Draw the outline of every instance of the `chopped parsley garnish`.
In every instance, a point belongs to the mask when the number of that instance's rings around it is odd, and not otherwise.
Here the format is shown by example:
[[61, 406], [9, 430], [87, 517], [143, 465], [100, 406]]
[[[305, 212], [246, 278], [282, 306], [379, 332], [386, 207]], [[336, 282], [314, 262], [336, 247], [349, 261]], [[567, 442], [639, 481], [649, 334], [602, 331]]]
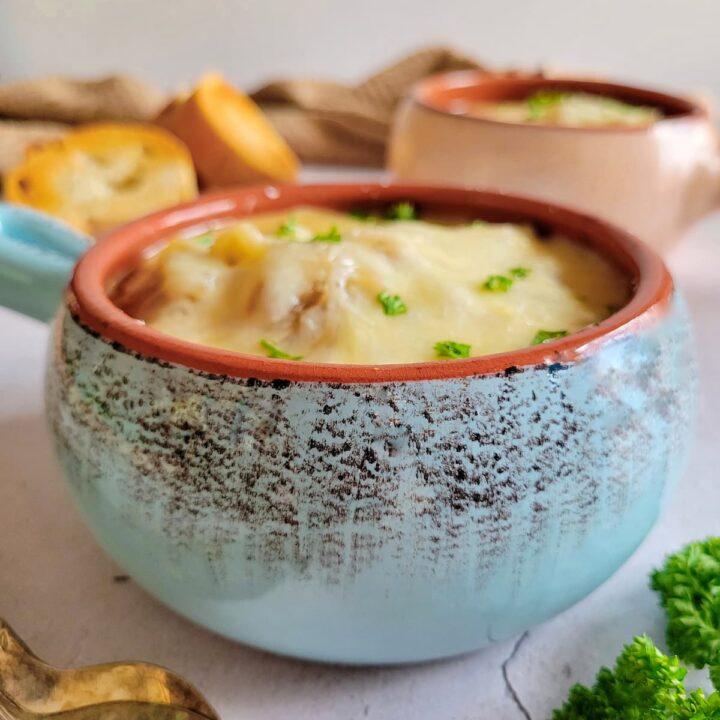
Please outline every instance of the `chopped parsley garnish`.
[[210, 231], [202, 234], [194, 238], [194, 241], [200, 245], [204, 246], [208, 246], [213, 244], [215, 238], [213, 233]]
[[480, 227], [488, 225], [488, 222], [484, 220], [480, 219], [476, 219], [472, 221], [472, 226], [476, 227]]
[[547, 109], [560, 103], [566, 98], [567, 94], [561, 91], [541, 90], [526, 99], [527, 108], [531, 119], [538, 119], [542, 117]]
[[315, 235], [312, 239], [313, 242], [340, 243], [342, 239], [342, 237], [337, 227], [338, 226], [333, 225], [327, 233]]
[[349, 213], [354, 219], [368, 223], [375, 223], [379, 219], [377, 215], [373, 214], [368, 210], [364, 208], [354, 208], [349, 211]]
[[279, 237], [295, 238], [297, 231], [297, 219], [295, 215], [291, 215], [277, 228], [276, 235]]
[[468, 344], [460, 343], [449, 340], [439, 342], [434, 345], [434, 349], [439, 357], [444, 358], [457, 359], [469, 357], [471, 346]]
[[542, 344], [551, 340], [564, 337], [568, 335], [568, 331], [564, 330], [553, 331], [547, 330], [538, 330], [533, 339], [530, 345], [535, 345]]
[[531, 269], [529, 268], [519, 266], [510, 269], [509, 272], [514, 278], [522, 279], [527, 277], [531, 273]]
[[283, 359], [297, 361], [302, 360], [302, 356], [297, 356], [291, 355], [281, 350], [277, 346], [264, 339], [260, 339], [260, 346], [265, 350], [268, 357], [276, 359]]
[[514, 282], [511, 278], [501, 275], [490, 275], [482, 286], [484, 290], [492, 292], [500, 292], [504, 293], [508, 291]]
[[532, 272], [529, 268], [518, 266], [507, 270], [510, 277], [503, 275], [493, 275], [489, 276], [482, 286], [484, 290], [492, 292], [505, 293], [509, 291], [513, 284], [513, 278], [518, 279], [526, 278]]
[[413, 220], [417, 219], [417, 214], [415, 206], [409, 202], [400, 202], [391, 206], [386, 213], [386, 218], [393, 220]]
[[407, 313], [407, 307], [399, 295], [391, 295], [386, 291], [382, 291], [377, 296], [378, 302], [382, 305], [385, 315], [391, 316], [403, 314]]

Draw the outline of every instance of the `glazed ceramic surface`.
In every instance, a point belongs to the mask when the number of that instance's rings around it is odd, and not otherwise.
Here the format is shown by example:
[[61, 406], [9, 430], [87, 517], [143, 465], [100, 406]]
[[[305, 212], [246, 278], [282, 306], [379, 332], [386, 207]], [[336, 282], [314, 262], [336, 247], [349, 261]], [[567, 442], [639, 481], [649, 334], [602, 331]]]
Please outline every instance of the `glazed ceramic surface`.
[[47, 321], [55, 314], [73, 267], [79, 256], [90, 247], [91, 240], [59, 220], [19, 205], [0, 203], [0, 304], [42, 321]]
[[[669, 247], [690, 224], [720, 204], [720, 161], [718, 135], [706, 113], [698, 106], [684, 99], [637, 88], [594, 81], [498, 76], [472, 72], [457, 72], [436, 76], [420, 83], [399, 109], [390, 141], [389, 164], [393, 179], [403, 182], [446, 183], [517, 193], [576, 208], [614, 222], [661, 251]], [[463, 114], [457, 110], [467, 101], [517, 99], [542, 89], [584, 91], [663, 108], [667, 116], [649, 126], [637, 128], [581, 128], [495, 121]]]
[[[363, 186], [316, 187], [243, 191], [211, 197], [121, 229], [82, 259], [55, 328], [47, 381], [48, 412], [62, 466], [78, 508], [104, 548], [138, 583], [180, 613], [226, 636], [270, 650], [305, 658], [352, 663], [387, 663], [424, 660], [473, 650], [520, 632], [581, 599], [621, 565], [651, 528], [683, 465], [692, 425], [695, 373], [687, 316], [660, 260], [630, 238], [594, 220], [539, 203], [485, 193], [426, 188]], [[387, 367], [318, 365], [264, 359], [204, 348], [160, 335], [118, 311], [102, 289], [144, 249], [175, 230], [312, 201], [337, 207], [403, 198], [428, 206], [464, 208], [475, 217], [536, 220], [597, 245], [638, 285], [630, 305], [599, 325], [543, 346], [485, 358]]]

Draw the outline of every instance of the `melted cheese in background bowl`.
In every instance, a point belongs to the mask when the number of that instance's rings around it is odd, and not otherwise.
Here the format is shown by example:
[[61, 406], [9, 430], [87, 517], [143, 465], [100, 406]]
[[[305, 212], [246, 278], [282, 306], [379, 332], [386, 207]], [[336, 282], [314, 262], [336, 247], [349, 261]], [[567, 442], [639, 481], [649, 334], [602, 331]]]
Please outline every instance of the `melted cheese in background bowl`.
[[[539, 238], [530, 227], [510, 224], [444, 224], [415, 220], [357, 219], [348, 214], [313, 208], [298, 208], [293, 211], [259, 216], [196, 237], [172, 239], [161, 251], [145, 259], [117, 288], [114, 301], [124, 310], [159, 331], [190, 341], [250, 354], [320, 362], [363, 364], [404, 363], [483, 355], [516, 349], [572, 332], [603, 319], [628, 299], [627, 281], [599, 255], [563, 237]], [[398, 215], [410, 214], [411, 207], [400, 205]]]
[[523, 100], [515, 100], [499, 102], [478, 102], [469, 104], [466, 113], [474, 116], [507, 122], [531, 123], [575, 127], [640, 127], [649, 125], [662, 118], [663, 114], [659, 109], [647, 106], [634, 105], [612, 98], [589, 93], [576, 92], [540, 91]]

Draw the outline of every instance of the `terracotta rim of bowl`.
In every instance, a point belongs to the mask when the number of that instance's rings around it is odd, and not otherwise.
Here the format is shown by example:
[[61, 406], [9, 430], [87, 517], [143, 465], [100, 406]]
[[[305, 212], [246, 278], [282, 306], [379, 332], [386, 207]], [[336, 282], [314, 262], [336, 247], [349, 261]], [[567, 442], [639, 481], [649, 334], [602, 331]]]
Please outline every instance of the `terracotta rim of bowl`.
[[[430, 186], [370, 184], [265, 186], [204, 195], [191, 202], [147, 216], [110, 233], [83, 256], [74, 271], [67, 302], [73, 315], [93, 332], [140, 355], [202, 371], [234, 377], [311, 382], [354, 383], [432, 380], [498, 373], [524, 367], [571, 362], [595, 350], [603, 341], [627, 332], [640, 319], [652, 319], [656, 310], [663, 312], [672, 293], [672, 280], [662, 260], [648, 247], [626, 233], [590, 216], [543, 202], [500, 193]], [[338, 209], [388, 204], [405, 200], [416, 203], [421, 209], [460, 213], [467, 217], [495, 221], [530, 222], [546, 230], [557, 230], [596, 249], [628, 277], [634, 292], [626, 305], [604, 321], [552, 342], [508, 352], [466, 359], [391, 365], [353, 365], [287, 361], [254, 356], [192, 343], [158, 332], [121, 311], [110, 299], [113, 284], [131, 269], [144, 252], [176, 233], [202, 229], [249, 215], [303, 205], [314, 205]]]
[[[418, 82], [411, 91], [410, 96], [413, 102], [428, 110], [463, 120], [499, 126], [568, 132], [616, 133], [633, 132], [646, 132], [659, 123], [664, 124], [690, 119], [708, 119], [707, 111], [700, 105], [684, 98], [647, 88], [597, 80], [577, 78], [553, 78], [539, 75], [497, 74], [471, 70], [435, 74]], [[587, 92], [626, 101], [661, 108], [666, 116], [648, 125], [634, 126], [583, 127], [497, 120], [451, 110], [451, 103], [466, 100], [500, 100], [521, 99], [535, 92], [544, 89]]]

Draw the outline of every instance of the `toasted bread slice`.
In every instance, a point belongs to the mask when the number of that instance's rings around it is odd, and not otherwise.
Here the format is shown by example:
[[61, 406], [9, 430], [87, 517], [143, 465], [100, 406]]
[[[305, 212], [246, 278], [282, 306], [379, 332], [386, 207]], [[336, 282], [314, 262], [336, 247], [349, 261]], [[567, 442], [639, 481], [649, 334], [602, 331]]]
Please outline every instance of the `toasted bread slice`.
[[62, 218], [84, 232], [96, 235], [147, 213], [191, 199], [197, 195], [197, 183], [190, 154], [181, 142], [171, 134], [153, 125], [117, 123], [82, 126], [59, 139], [29, 150], [24, 161], [6, 175], [4, 185], [6, 200], [32, 206]]
[[232, 87], [218, 74], [210, 74], [205, 76], [190, 95], [174, 99], [156, 118], [156, 123], [177, 135], [189, 148], [201, 182], [208, 188], [275, 180], [291, 181], [296, 178], [300, 162], [285, 141], [270, 124], [256, 104], [246, 95]]

